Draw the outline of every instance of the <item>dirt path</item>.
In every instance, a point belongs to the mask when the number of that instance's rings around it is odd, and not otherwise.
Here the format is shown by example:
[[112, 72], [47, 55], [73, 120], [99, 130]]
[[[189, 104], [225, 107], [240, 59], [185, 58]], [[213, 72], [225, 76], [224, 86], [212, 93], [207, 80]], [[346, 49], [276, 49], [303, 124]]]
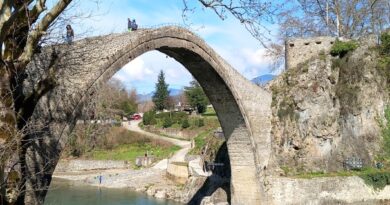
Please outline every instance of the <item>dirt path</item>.
[[[184, 162], [186, 154], [190, 151], [191, 147], [191, 142], [189, 141], [176, 139], [163, 136], [148, 132], [147, 132], [143, 130], [139, 127], [139, 122], [140, 124], [141, 120], [136, 120], [134, 121], [130, 121], [123, 124], [124, 127], [129, 130], [136, 132], [138, 132], [152, 138], [165, 140], [181, 147], [183, 149], [181, 149], [174, 154], [169, 160], [170, 161], [175, 161]], [[168, 168], [167, 167], [167, 159], [165, 159], [156, 164], [153, 168], [164, 169]]]
[[[65, 179], [71, 181], [74, 185], [83, 184], [112, 188], [129, 188], [153, 195], [159, 190], [167, 193], [166, 196], [181, 196], [180, 192], [177, 188], [177, 184], [166, 178], [166, 171], [169, 163], [174, 161], [185, 162], [185, 156], [191, 148], [191, 142], [162, 136], [147, 132], [138, 127], [140, 120], [138, 121], [131, 121], [131, 124], [127, 123], [122, 125], [129, 130], [141, 133], [152, 138], [161, 139], [172, 143], [181, 147], [181, 149], [174, 154], [169, 160], [165, 159], [160, 161], [152, 167], [137, 170], [129, 169], [116, 169], [80, 171], [55, 172], [53, 177]], [[209, 176], [211, 173], [204, 173], [200, 164], [200, 158], [189, 162], [189, 168], [192, 176]]]
[[[185, 162], [185, 158], [186, 154], [190, 151], [191, 147], [191, 143], [190, 141], [175, 139], [159, 135], [142, 130], [139, 126], [140, 121], [142, 120], [138, 120], [136, 121], [130, 121], [130, 125], [129, 123], [124, 124], [124, 127], [132, 131], [138, 132], [153, 138], [165, 140], [181, 147], [183, 149], [181, 149], [174, 154], [168, 161], [168, 159], [164, 159], [160, 161], [151, 168], [162, 170], [166, 170], [168, 166], [168, 162]], [[197, 159], [189, 162], [189, 166], [191, 174], [194, 174], [202, 176], [208, 176], [211, 174], [204, 171], [201, 165], [201, 159], [199, 158]]]

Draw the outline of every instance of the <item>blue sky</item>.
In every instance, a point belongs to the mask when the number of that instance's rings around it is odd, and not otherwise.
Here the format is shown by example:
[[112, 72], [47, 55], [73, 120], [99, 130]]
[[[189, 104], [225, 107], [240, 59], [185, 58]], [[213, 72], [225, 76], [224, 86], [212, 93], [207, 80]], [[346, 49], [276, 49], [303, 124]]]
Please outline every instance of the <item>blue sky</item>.
[[[249, 79], [271, 72], [268, 67], [269, 59], [264, 56], [265, 51], [257, 40], [253, 38], [240, 22], [230, 15], [224, 22], [214, 13], [210, 10], [202, 9], [201, 5], [195, 0], [191, 0], [191, 4], [198, 8], [195, 13], [189, 15], [189, 22], [192, 30], [203, 38], [212, 48], [244, 76]], [[92, 11], [97, 15], [89, 19], [84, 19], [74, 26], [75, 33], [80, 32], [88, 28], [92, 29], [88, 36], [100, 35], [112, 33], [125, 32], [127, 28], [127, 18], [135, 19], [140, 27], [145, 27], [168, 23], [183, 24], [182, 13], [183, 5], [182, 0], [117, 0], [113, 1], [103, 0], [97, 5], [92, 0], [86, 1], [79, 1], [77, 8], [78, 12]], [[170, 87], [179, 89], [188, 84], [192, 77], [188, 71], [176, 61], [157, 51], [151, 51], [135, 59], [121, 69], [114, 77], [122, 81], [128, 89], [136, 88], [138, 93], [143, 94], [153, 91], [159, 70], [163, 70], [166, 74], [166, 80]]]

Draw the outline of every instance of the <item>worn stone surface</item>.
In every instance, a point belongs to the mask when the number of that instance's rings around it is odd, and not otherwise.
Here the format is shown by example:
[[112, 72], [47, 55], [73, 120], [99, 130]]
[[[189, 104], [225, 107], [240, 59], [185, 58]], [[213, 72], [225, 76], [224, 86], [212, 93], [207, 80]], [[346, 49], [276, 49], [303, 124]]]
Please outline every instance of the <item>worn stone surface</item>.
[[285, 61], [285, 65], [286, 69], [295, 68], [299, 64], [319, 55], [321, 53], [329, 53], [331, 47], [336, 40], [336, 37], [322, 36], [321, 37], [305, 38], [294, 38], [286, 40], [285, 45], [286, 50]]
[[[186, 29], [175, 27], [164, 27], [122, 34], [116, 34], [80, 40], [72, 44], [44, 48], [29, 65], [29, 79], [34, 80], [42, 79], [46, 74], [48, 63], [53, 56], [59, 56], [57, 67], [58, 86], [41, 99], [31, 122], [34, 126], [32, 136], [36, 136], [28, 149], [28, 171], [36, 174], [27, 180], [28, 189], [33, 189], [31, 185], [36, 183], [43, 191], [49, 185], [51, 175], [58, 160], [60, 152], [64, 147], [85, 102], [95, 93], [99, 91], [100, 86], [110, 78], [127, 63], [146, 52], [153, 50], [157, 50], [175, 59], [182, 64], [202, 86], [216, 111], [227, 141], [227, 146], [231, 169], [230, 190], [231, 204], [286, 204], [283, 202], [300, 203], [287, 200], [283, 195], [312, 198], [310, 191], [322, 194], [327, 190], [325, 183], [298, 182], [287, 179], [274, 179], [267, 174], [277, 171], [293, 169], [300, 171], [336, 170], [341, 168], [343, 158], [354, 155], [370, 162], [379, 150], [380, 141], [378, 119], [383, 119], [385, 102], [388, 102], [388, 97], [383, 88], [385, 82], [375, 67], [375, 54], [368, 51], [369, 43], [362, 43], [358, 49], [341, 61], [337, 61], [326, 53], [330, 50], [332, 38], [325, 38], [320, 44], [315, 40], [306, 45], [304, 41], [295, 40], [294, 49], [287, 48], [287, 62], [290, 68], [271, 83], [272, 98], [269, 92], [248, 81], [229, 65], [201, 39]], [[357, 190], [351, 193], [358, 195], [357, 186], [335, 180], [331, 183], [339, 183], [345, 188], [336, 190]], [[334, 197], [335, 203], [342, 199], [336, 192], [327, 196]], [[204, 201], [213, 204], [211, 197]], [[205, 184], [214, 182], [207, 179]]]
[[183, 184], [186, 182], [189, 176], [188, 164], [184, 163], [172, 162], [170, 162], [167, 167], [167, 177], [172, 180], [178, 183]]
[[[341, 59], [329, 55], [329, 48], [316, 50], [316, 52], [324, 51], [316, 56], [299, 63], [294, 63], [295, 67], [291, 67], [269, 85], [273, 93], [273, 100], [272, 104], [273, 116], [272, 122], [273, 156], [279, 167], [283, 168], [282, 174], [290, 174], [296, 172], [325, 171], [335, 171], [343, 168], [343, 162], [346, 158], [354, 156], [363, 159], [365, 166], [371, 166], [376, 155], [380, 154], [381, 134], [380, 122], [384, 120], [384, 112], [385, 106], [389, 99], [385, 77], [381, 70], [377, 68], [378, 56], [370, 47], [376, 46], [371, 38], [359, 40], [359, 47]], [[305, 52], [304, 44], [300, 52]], [[312, 46], [319, 47], [323, 44], [316, 44]], [[300, 45], [295, 44], [294, 48]], [[314, 52], [308, 49], [309, 53]]]
[[130, 165], [127, 161], [111, 160], [61, 160], [57, 165], [55, 171], [58, 172], [70, 172], [74, 171], [93, 170], [114, 169], [125, 169], [131, 167], [131, 163]]
[[310, 179], [297, 179], [282, 177], [273, 177], [268, 179], [273, 182], [269, 187], [268, 193], [275, 205], [292, 205], [309, 204], [314, 205], [337, 204], [365, 204], [369, 205], [378, 204], [389, 204], [390, 202], [389, 195], [390, 197], [390, 186], [386, 186], [383, 190], [375, 190], [371, 187], [367, 186], [361, 178], [356, 176], [351, 177], [326, 177]]
[[[177, 27], [162, 27], [164, 28], [140, 30], [136, 32], [111, 35], [85, 39], [75, 42], [71, 45], [44, 48], [41, 54], [35, 57], [34, 61], [29, 65], [31, 79], [39, 80], [44, 76], [50, 59], [54, 56], [59, 56], [58, 69], [58, 86], [41, 99], [35, 113], [34, 124], [42, 125], [42, 129], [36, 129], [40, 139], [39, 143], [44, 142], [51, 148], [50, 152], [62, 150], [79, 114], [84, 102], [88, 101], [91, 95], [99, 91], [99, 87], [110, 78], [127, 63], [146, 52], [153, 50], [157, 50], [177, 60], [191, 73], [204, 89], [216, 111], [228, 143], [228, 148], [231, 164], [232, 180], [231, 178], [232, 204], [260, 204], [264, 187], [260, 182], [264, 175], [262, 170], [268, 166], [271, 150], [270, 132], [271, 128], [271, 95], [267, 92], [247, 80], [228, 64], [205, 43], [202, 39], [185, 29]], [[49, 167], [45, 167], [45, 173], [52, 173], [59, 156], [53, 156], [48, 153], [42, 153], [42, 157], [51, 158], [52, 162]], [[40, 145], [29, 148], [32, 152], [48, 148]]]

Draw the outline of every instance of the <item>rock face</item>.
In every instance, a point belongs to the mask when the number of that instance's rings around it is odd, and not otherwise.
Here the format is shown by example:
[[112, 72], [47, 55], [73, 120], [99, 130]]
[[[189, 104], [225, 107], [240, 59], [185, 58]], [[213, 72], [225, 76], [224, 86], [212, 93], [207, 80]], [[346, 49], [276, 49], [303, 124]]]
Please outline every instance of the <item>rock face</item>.
[[388, 98], [386, 80], [381, 70], [377, 68], [378, 56], [375, 51], [368, 50], [376, 44], [369, 38], [361, 40], [359, 47], [342, 58], [329, 56], [329, 49], [317, 51], [318, 55], [300, 63], [295, 63], [296, 67], [291, 67], [270, 84], [269, 88], [273, 94], [272, 108], [273, 112], [273, 117], [272, 121], [273, 155], [276, 165], [284, 170], [284, 175], [291, 171], [313, 171], [338, 170], [342, 168], [344, 160], [349, 157], [357, 157], [363, 159], [364, 165], [370, 165], [376, 155], [380, 152], [381, 136], [380, 122], [384, 120], [384, 111]]
[[367, 205], [378, 204], [389, 204], [390, 186], [385, 187], [383, 190], [375, 190], [371, 187], [367, 186], [360, 177], [355, 176], [351, 177], [327, 177], [312, 179], [296, 179], [284, 177], [275, 177], [268, 179], [273, 182], [268, 191], [269, 196], [272, 200], [274, 205], [289, 205], [308, 204], [313, 205], [336, 204], [363, 204]]

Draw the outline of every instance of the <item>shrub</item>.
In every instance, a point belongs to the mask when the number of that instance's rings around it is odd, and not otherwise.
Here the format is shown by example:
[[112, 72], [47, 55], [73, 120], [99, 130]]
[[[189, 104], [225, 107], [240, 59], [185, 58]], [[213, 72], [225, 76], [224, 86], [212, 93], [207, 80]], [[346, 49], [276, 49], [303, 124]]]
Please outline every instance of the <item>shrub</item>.
[[180, 124], [183, 120], [188, 119], [188, 114], [185, 112], [174, 112], [172, 116], [172, 121], [173, 119], [174, 123], [178, 123]]
[[336, 40], [336, 41], [333, 45], [331, 49], [330, 54], [333, 56], [337, 56], [342, 57], [350, 51], [351, 51], [355, 50], [358, 46], [358, 44], [354, 41], [343, 42], [338, 40]]
[[181, 127], [184, 129], [189, 127], [190, 126], [188, 120], [189, 119], [184, 119], [182, 122]]
[[359, 175], [364, 181], [366, 184], [372, 186], [373, 188], [377, 190], [379, 189], [383, 189], [385, 186], [390, 185], [390, 173], [386, 172], [380, 172], [378, 173], [371, 173], [363, 174]]
[[157, 121], [155, 117], [153, 117], [150, 121], [150, 125], [156, 125], [157, 123]]
[[184, 112], [164, 112], [166, 113], [162, 113], [156, 114], [156, 116], [155, 117], [160, 119], [171, 118], [172, 124], [176, 123], [181, 124], [181, 123], [183, 120], [188, 118], [188, 115]]
[[204, 119], [202, 118], [201, 117], [198, 121], [197, 126], [199, 127], [203, 127], [204, 125]]
[[165, 119], [164, 117], [163, 126], [164, 128], [168, 128], [168, 127], [172, 126], [173, 122], [172, 122], [171, 118], [167, 117]]
[[390, 54], [390, 32], [384, 32], [386, 33], [382, 33], [380, 39], [381, 37], [381, 49], [380, 49], [382, 54]]
[[143, 124], [146, 125], [150, 125], [155, 124], [156, 120], [155, 119], [155, 112], [153, 111], [147, 111], [149, 112], [145, 112], [143, 116]]

